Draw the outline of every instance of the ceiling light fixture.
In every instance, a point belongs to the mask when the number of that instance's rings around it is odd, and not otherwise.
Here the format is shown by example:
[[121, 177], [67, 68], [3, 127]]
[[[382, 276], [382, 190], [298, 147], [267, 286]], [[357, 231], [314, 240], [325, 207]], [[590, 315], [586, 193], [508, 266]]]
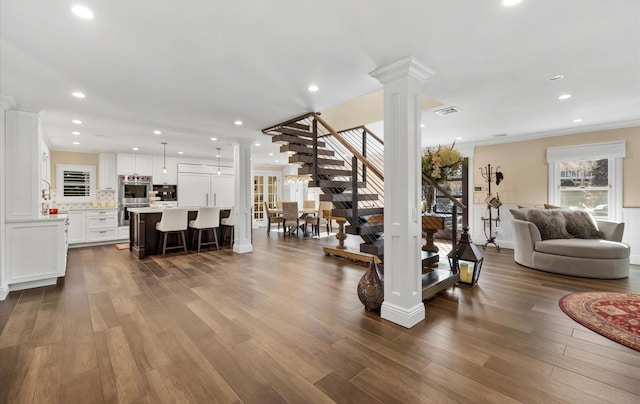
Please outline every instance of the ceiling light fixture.
[[217, 152], [217, 175], [221, 175], [220, 160], [220, 152], [221, 148], [217, 147], [219, 148], [216, 148]]
[[319, 88], [317, 85], [313, 84], [308, 87], [308, 91], [312, 92], [316, 92], [320, 89]]
[[255, 146], [261, 146], [261, 144], [260, 143], [256, 143]]
[[238, 126], [244, 125], [243, 124], [243, 122], [239, 120], [237, 120], [233, 123]]
[[158, 130], [154, 130], [153, 132], [155, 135], [159, 135], [163, 133], [162, 132]]
[[71, 10], [76, 16], [80, 18], [89, 20], [94, 18], [94, 15], [92, 11], [88, 8], [84, 6], [80, 5], [74, 5]]
[[573, 122], [576, 123], [582, 122], [582, 119], [578, 118], [579, 119], [574, 119]]
[[77, 141], [73, 141], [75, 142], [71, 142], [75, 145], [79, 145], [81, 143]]
[[80, 132], [76, 131], [70, 132], [73, 134], [71, 135], [76, 135], [76, 136], [80, 135]]
[[565, 100], [570, 98], [573, 96], [570, 94], [563, 94], [558, 97], [559, 100]]
[[169, 144], [165, 141], [161, 142], [161, 143], [163, 146], [163, 165], [162, 170], [164, 175], [165, 174], [167, 173], [166, 160], [166, 145]]
[[212, 136], [211, 141], [217, 141], [217, 138], [213, 137]]
[[180, 151], [177, 153], [181, 155], [185, 153], [181, 151]]
[[72, 123], [80, 125], [78, 124], [82, 124], [82, 121], [75, 119], [71, 121], [73, 122]]
[[512, 6], [520, 3], [523, 0], [503, 0], [502, 4], [504, 5], [502, 6]]
[[77, 91], [73, 91], [75, 92], [72, 92], [72, 95], [77, 98], [85, 98], [85, 94], [81, 92]]
[[270, 153], [267, 155], [272, 156], [273, 156], [273, 153]]
[[132, 149], [133, 151], [137, 151], [140, 149], [137, 147], [133, 147]]
[[559, 75], [553, 76], [547, 79], [550, 81], [553, 81], [560, 80], [564, 78], [564, 75], [560, 74]]
[[425, 124], [421, 124], [420, 127], [423, 128], [425, 127]]

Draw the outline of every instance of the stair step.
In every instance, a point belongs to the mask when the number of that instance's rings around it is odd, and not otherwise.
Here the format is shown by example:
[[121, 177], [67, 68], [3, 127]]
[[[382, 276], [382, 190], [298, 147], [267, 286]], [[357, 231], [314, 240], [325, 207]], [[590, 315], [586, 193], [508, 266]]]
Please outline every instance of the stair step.
[[[307, 155], [294, 155], [289, 157], [289, 163], [306, 163], [313, 164], [314, 160], [313, 156]], [[320, 164], [335, 166], [344, 166], [345, 162], [346, 161], [338, 159], [320, 158], [319, 156], [317, 163]]]
[[[353, 195], [350, 193], [344, 193], [340, 194], [324, 194], [320, 195], [320, 201], [343, 202], [351, 202]], [[378, 194], [358, 194], [358, 201], [369, 201], [378, 199]]]
[[310, 130], [310, 125], [300, 123], [296, 122], [292, 122], [285, 125], [284, 126], [297, 129], [308, 131]]
[[[309, 145], [313, 146], [313, 140], [311, 139], [303, 138], [290, 135], [281, 134], [272, 136], [272, 143], [279, 142], [284, 142], [298, 144]], [[318, 147], [325, 147], [326, 145], [324, 142], [318, 141]]]
[[[320, 180], [318, 184], [319, 187], [334, 188], [340, 188], [342, 189], [347, 188], [351, 189], [352, 184], [348, 181], [338, 181], [324, 180]], [[367, 185], [363, 182], [358, 182], [358, 188], [363, 188]]]
[[[285, 152], [291, 152], [302, 153], [312, 155], [313, 153], [313, 148], [300, 144], [294, 144], [290, 143], [286, 144], [280, 146], [280, 152], [284, 153]], [[333, 150], [323, 149], [318, 148], [318, 155], [333, 156], [336, 154]]]
[[[328, 168], [318, 168], [318, 175], [337, 176], [350, 176], [352, 172], [349, 170], [344, 170]], [[314, 174], [313, 167], [306, 166], [298, 169], [298, 174], [302, 175], [305, 174]]]
[[[358, 216], [367, 216], [381, 214], [384, 212], [384, 208], [362, 208], [358, 210]], [[332, 215], [334, 216], [347, 218], [352, 217], [352, 209], [332, 209]]]
[[288, 127], [281, 127], [277, 129], [274, 130], [283, 134], [284, 134], [296, 136], [301, 136], [307, 138], [313, 138], [313, 133], [308, 131], [301, 130]]
[[360, 251], [366, 253], [378, 256], [383, 256], [384, 254], [384, 239], [380, 239], [376, 241], [371, 243], [364, 243], [360, 244]]
[[358, 235], [362, 235], [380, 233], [384, 231], [384, 225], [381, 223], [371, 224], [367, 223], [363, 223], [356, 226], [350, 225], [345, 226], [345, 233], [350, 234]]

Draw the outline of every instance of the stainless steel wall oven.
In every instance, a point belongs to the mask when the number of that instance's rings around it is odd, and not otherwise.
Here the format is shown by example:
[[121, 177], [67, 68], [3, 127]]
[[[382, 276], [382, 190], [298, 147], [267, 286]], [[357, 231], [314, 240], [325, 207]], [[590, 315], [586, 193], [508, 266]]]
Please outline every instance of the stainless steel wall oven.
[[118, 199], [118, 219], [120, 227], [129, 225], [129, 213], [127, 209], [137, 207], [145, 207], [149, 205], [149, 191], [152, 191], [152, 177], [148, 176], [139, 176], [135, 174], [126, 176], [124, 175], [119, 176]]

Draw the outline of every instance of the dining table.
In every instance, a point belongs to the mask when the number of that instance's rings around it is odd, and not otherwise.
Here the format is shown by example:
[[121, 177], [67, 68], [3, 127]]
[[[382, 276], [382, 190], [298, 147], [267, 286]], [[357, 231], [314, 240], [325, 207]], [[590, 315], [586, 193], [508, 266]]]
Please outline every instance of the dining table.
[[[315, 216], [318, 212], [316, 208], [300, 208], [298, 211], [300, 216], [299, 217], [304, 220], [305, 219], [312, 215]], [[282, 216], [283, 212], [283, 209], [279, 209], [275, 208], [277, 209], [270, 209], [270, 212], [276, 215], [277, 216]], [[304, 236], [308, 235], [307, 234], [306, 223], [301, 223], [298, 227], [303, 228]]]

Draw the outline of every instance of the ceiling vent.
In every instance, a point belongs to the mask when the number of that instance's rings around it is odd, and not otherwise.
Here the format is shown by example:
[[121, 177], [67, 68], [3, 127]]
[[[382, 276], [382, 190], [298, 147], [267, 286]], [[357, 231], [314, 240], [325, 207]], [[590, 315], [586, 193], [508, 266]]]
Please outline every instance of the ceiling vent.
[[439, 115], [444, 116], [461, 112], [459, 111], [461, 110], [454, 106], [450, 106], [452, 107], [448, 107], [434, 111], [435, 113]]

